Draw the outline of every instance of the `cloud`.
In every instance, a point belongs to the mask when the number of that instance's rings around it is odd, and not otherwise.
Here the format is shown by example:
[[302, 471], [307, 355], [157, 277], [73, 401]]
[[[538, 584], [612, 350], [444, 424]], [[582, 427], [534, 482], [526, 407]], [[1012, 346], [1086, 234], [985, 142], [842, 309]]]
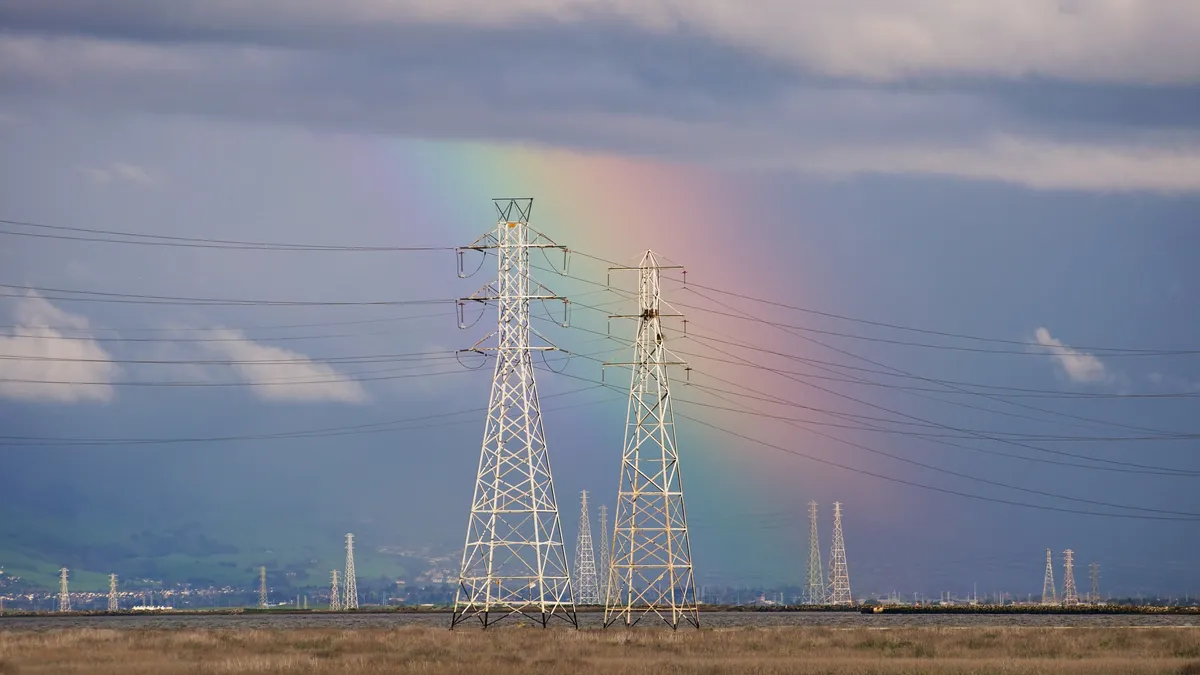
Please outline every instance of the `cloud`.
[[135, 185], [148, 186], [152, 185], [157, 181], [146, 169], [138, 165], [124, 162], [115, 162], [105, 167], [82, 167], [81, 171], [92, 181], [99, 184], [107, 184], [111, 182], [122, 182]]
[[[477, 15], [451, 21], [472, 0], [448, 0], [448, 5], [351, 0], [343, 9], [312, 2], [201, 3], [178, 24], [139, 0], [120, 0], [110, 16], [90, 15], [86, 3], [60, 2], [8, 5], [13, 27], [65, 32], [66, 36], [13, 32], [0, 35], [0, 90], [24, 102], [51, 101], [72, 108], [216, 116], [271, 123], [429, 138], [543, 145], [745, 169], [800, 172], [836, 178], [868, 174], [933, 176], [1006, 183], [1042, 190], [1200, 192], [1200, 123], [1121, 123], [1111, 114], [1089, 124], [1078, 124], [1058, 106], [1048, 113], [1021, 101], [1045, 100], [1038, 92], [1053, 85], [1011, 85], [1003, 90], [949, 79], [918, 87], [807, 79], [770, 56], [700, 40], [662, 17], [678, 14], [680, 25], [704, 21], [722, 2], [696, 2], [694, 13], [660, 0], [643, 5], [539, 2], [480, 6]], [[1094, 92], [1086, 109], [1118, 106], [1125, 116], [1139, 91], [1077, 85], [1071, 90]], [[128, 164], [88, 171], [99, 181], [124, 180], [142, 184], [153, 177]], [[954, 21], [974, 12], [1020, 12], [1032, 3], [971, 3], [972, 8], [951, 8]], [[1187, 109], [1195, 93], [1167, 89], [1156, 93], [1156, 108]], [[1071, 20], [1098, 21], [1094, 12], [1139, 11], [1101, 2], [1079, 9]], [[508, 59], [495, 59], [492, 44], [520, 24], [522, 33], [505, 43]], [[855, 20], [892, 11], [877, 3], [859, 2]], [[920, 19], [935, 2], [897, 1]], [[853, 13], [816, 8], [826, 22], [850, 21]], [[786, 16], [791, 5], [764, 3], [756, 11]], [[278, 33], [264, 13], [272, 7], [290, 32]], [[536, 101], [537, 105], [495, 105], [497, 91], [512, 101]], [[584, 25], [579, 16], [608, 15], [613, 21]]]
[[360, 384], [349, 379], [330, 366], [313, 360], [301, 353], [277, 347], [259, 344], [248, 338], [240, 331], [232, 329], [211, 331], [211, 337], [224, 341], [207, 343], [207, 350], [233, 361], [273, 361], [277, 363], [240, 363], [230, 366], [242, 380], [251, 384], [251, 389], [261, 399], [271, 401], [327, 402], [360, 403], [368, 398]]
[[[8, 358], [0, 359], [0, 397], [20, 400], [54, 402], [112, 401], [115, 389], [110, 385], [118, 371], [110, 356], [90, 335], [86, 318], [62, 311], [33, 292], [17, 301], [13, 327], [8, 335], [0, 337], [0, 354]], [[96, 385], [70, 384], [74, 382], [100, 382]]]
[[1053, 337], [1047, 328], [1039, 327], [1035, 334], [1037, 343], [1046, 349], [1046, 351], [1054, 356], [1066, 375], [1071, 381], [1079, 383], [1098, 383], [1107, 382], [1112, 379], [1104, 363], [1091, 354], [1068, 347], [1061, 341]]
[[168, 6], [157, 0], [113, 0], [100, 4], [85, 0], [9, 0], [0, 6], [0, 24], [14, 30], [47, 33], [89, 34], [160, 41], [210, 41], [307, 47], [395, 45], [414, 33], [446, 27], [496, 33], [493, 43], [504, 40], [503, 32], [531, 31], [560, 32], [584, 26], [611, 26], [642, 33], [648, 39], [693, 36], [801, 71], [871, 81], [895, 81], [925, 76], [1043, 77], [1097, 82], [1200, 83], [1200, 44], [1195, 38], [1200, 22], [1200, 4], [1182, 1], [1078, 0], [1023, 0], [1019, 2], [961, 2], [957, 0], [758, 0], [750, 4], [742, 0], [522, 0], [502, 3], [491, 0], [347, 0], [333, 4], [322, 0], [177, 0]]

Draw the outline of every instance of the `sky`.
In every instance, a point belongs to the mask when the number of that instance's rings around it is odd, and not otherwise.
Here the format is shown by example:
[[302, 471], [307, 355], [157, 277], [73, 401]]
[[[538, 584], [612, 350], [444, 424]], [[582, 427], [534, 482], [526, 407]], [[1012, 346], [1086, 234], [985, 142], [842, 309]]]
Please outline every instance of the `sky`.
[[[665, 271], [664, 299], [688, 320], [668, 322], [669, 346], [693, 369], [676, 373], [677, 421], [696, 576], [700, 584], [802, 583], [808, 547], [807, 502], [819, 502], [823, 556], [828, 556], [831, 503], [842, 501], [852, 587], [870, 592], [1040, 592], [1045, 548], [1101, 565], [1106, 592], [1200, 594], [1200, 464], [1196, 452], [1200, 317], [1200, 232], [1200, 7], [1184, 1], [1052, 0], [968, 4], [939, 0], [808, 2], [705, 0], [174, 1], [8, 0], [0, 4], [0, 336], [0, 505], [9, 535], [36, 541], [39, 527], [114, 534], [200, 522], [213, 538], [249, 528], [270, 549], [277, 538], [358, 532], [361, 546], [461, 547], [490, 383], [488, 364], [453, 355], [487, 335], [495, 316], [469, 307], [461, 330], [453, 301], [486, 285], [496, 260], [454, 254], [495, 225], [492, 197], [534, 197], [533, 226], [571, 251], [566, 276], [558, 253], [534, 261], [540, 282], [572, 300], [570, 329], [554, 325], [561, 306], [534, 307], [536, 329], [565, 352], [538, 365], [547, 437], [568, 551], [573, 552], [581, 489], [612, 509], [618, 475], [629, 372], [600, 362], [629, 360], [632, 326], [606, 317], [630, 306], [631, 280], [607, 267], [632, 264], [649, 248], [688, 271]], [[420, 250], [282, 250], [162, 245], [165, 237]], [[155, 235], [158, 239], [96, 234], [62, 227]]]

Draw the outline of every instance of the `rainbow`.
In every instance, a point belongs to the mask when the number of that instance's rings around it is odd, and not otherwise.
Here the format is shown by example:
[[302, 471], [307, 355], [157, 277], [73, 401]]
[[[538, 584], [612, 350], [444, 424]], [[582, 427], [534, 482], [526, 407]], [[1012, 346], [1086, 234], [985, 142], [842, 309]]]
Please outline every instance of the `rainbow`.
[[[755, 191], [744, 180], [699, 168], [630, 157], [529, 146], [395, 139], [372, 143], [368, 150], [347, 160], [347, 170], [358, 173], [373, 199], [388, 200], [397, 212], [437, 226], [453, 240], [468, 244], [494, 224], [493, 197], [535, 197], [532, 225], [562, 245], [607, 259], [632, 264], [647, 247], [687, 266], [690, 281], [768, 297], [789, 297], [798, 304], [835, 308], [838, 299], [821, 290], [818, 280], [804, 277], [806, 267], [794, 252], [770, 247], [770, 238], [796, 223], [771, 221], [754, 212]], [[762, 550], [771, 537], [759, 536], [755, 516], [762, 516], [793, 533], [797, 548], [806, 534], [804, 503], [814, 497], [812, 489], [830, 482], [855, 488], [856, 518], [867, 519], [895, 488], [859, 477], [704, 429], [688, 429], [680, 422], [681, 444], [693, 520], [711, 519], [713, 528], [740, 530], [736, 545]], [[792, 428], [728, 413], [703, 412], [726, 428], [748, 430], [769, 441], [833, 459], [846, 460], [847, 450], [831, 441], [819, 442]], [[777, 393], [806, 404], [846, 409], [848, 404], [763, 373], [714, 362], [704, 366], [718, 376]], [[571, 411], [571, 431], [595, 438], [619, 434], [623, 403]], [[730, 334], [745, 334], [761, 345], [768, 331], [725, 317], [693, 317], [694, 326]], [[575, 255], [571, 273], [604, 282], [607, 274], [603, 264]], [[551, 448], [557, 468], [565, 465], [561, 450]], [[677, 396], [687, 396], [686, 386], [677, 388]], [[576, 285], [571, 292], [596, 290]], [[558, 421], [546, 421], [551, 432]]]

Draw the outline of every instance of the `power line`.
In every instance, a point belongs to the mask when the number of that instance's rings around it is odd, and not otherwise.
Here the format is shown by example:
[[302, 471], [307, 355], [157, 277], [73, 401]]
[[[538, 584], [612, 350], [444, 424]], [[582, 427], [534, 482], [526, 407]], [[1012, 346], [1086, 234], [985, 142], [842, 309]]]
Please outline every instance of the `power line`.
[[[994, 397], [988, 394], [976, 392], [976, 395], [1012, 406], [1065, 418], [1073, 419], [1108, 426], [1166, 435], [1173, 435], [1172, 432], [1165, 432], [1159, 429], [1130, 425], [1087, 417], [1039, 407]], [[906, 371], [831, 345], [821, 341], [796, 333], [790, 329], [776, 326], [777, 328], [808, 342], [862, 362], [891, 371], [897, 374], [924, 381], [929, 380]], [[739, 312], [746, 317], [753, 319], [758, 319], [743, 311], [731, 307], [713, 299], [712, 301]], [[945, 403], [953, 403], [934, 397], [930, 397], [922, 394], [912, 393], [912, 395]], [[943, 385], [949, 388], [963, 390], [952, 385]], [[985, 411], [1001, 414], [996, 411], [984, 408]]]
[[[1132, 469], [1140, 469], [1156, 471], [1169, 470], [1162, 467], [1156, 467], [1127, 462], [1076, 455], [1067, 452], [1045, 448], [1013, 440], [989, 436], [985, 434], [973, 433], [969, 430], [942, 424], [920, 417], [904, 413], [831, 390], [784, 374], [786, 378], [816, 389], [869, 407], [916, 421], [934, 425], [949, 431], [955, 431], [969, 433], [982, 440], [989, 440], [1044, 453], [1068, 456], [1093, 462], [1125, 467]], [[732, 356], [726, 352], [718, 349], [716, 351]]]
[[[0, 436], [0, 445], [9, 447], [139, 445], [201, 444], [266, 440], [282, 440], [403, 431], [424, 427], [383, 428], [483, 412], [487, 408], [473, 408], [364, 424], [258, 434], [201, 437], [127, 438], [44, 437], [38, 436]], [[569, 396], [606, 387], [595, 382], [591, 386], [540, 396], [542, 400]], [[548, 411], [564, 410], [607, 402], [600, 400], [544, 409]], [[447, 424], [459, 425], [458, 420]]]
[[[1200, 518], [1200, 513], [1186, 512], [1131, 506], [1102, 501], [1072, 497], [1014, 485], [947, 469], [879, 450], [835, 436], [817, 432], [802, 422], [793, 421], [794, 426], [849, 446], [904, 463], [940, 473], [1011, 490], [1053, 498], [1099, 506], [1154, 513], [1159, 513]], [[736, 413], [743, 412], [725, 407], [721, 409]], [[716, 407], [703, 404], [698, 404], [704, 407]], [[760, 414], [750, 412], [747, 414]]]
[[[5, 284], [0, 284], [0, 288], [5, 288], [40, 293], [70, 293], [96, 297], [38, 296], [44, 299], [61, 301], [104, 302], [155, 305], [252, 306], [259, 307], [268, 306], [406, 306], [456, 303], [455, 299], [427, 299], [360, 301], [312, 301], [202, 298], [91, 291]], [[28, 298], [27, 293], [0, 293], [0, 297]]]
[[[685, 290], [702, 289], [741, 299], [759, 303], [783, 309], [855, 323], [916, 333], [974, 341], [1013, 345], [1041, 349], [1047, 349], [1052, 347], [1035, 342], [991, 337], [921, 328], [880, 321], [860, 318], [804, 307], [690, 281], [685, 278], [681, 281]], [[1158, 356], [1200, 354], [1200, 349], [1187, 349], [1177, 350], [1113, 347], [1082, 345], [1066, 345], [1068, 349], [1092, 352], [1104, 352], [1103, 356], [1114, 356], [1121, 352], [1133, 355]], [[574, 249], [570, 253], [609, 265], [620, 264], [605, 258]], [[866, 339], [865, 336], [847, 335], [845, 337]], [[914, 345], [913, 346], [942, 347], [939, 345]], [[677, 302], [681, 307], [686, 306]]]
[[246, 250], [346, 252], [419, 252], [454, 251], [455, 247], [415, 246], [353, 246], [251, 241], [160, 235], [122, 231], [52, 225], [24, 221], [0, 219], [0, 224], [46, 230], [100, 234], [130, 239], [116, 239], [0, 230], [0, 235], [121, 244], [152, 246]]
[[[1179, 521], [1193, 522], [1200, 519], [1195, 517], [1168, 515], [1145, 515], [1118, 513], [1109, 513], [1027, 503], [1014, 500], [992, 497], [929, 485], [850, 466], [804, 453], [800, 451], [775, 444], [678, 412], [677, 416], [727, 434], [765, 447], [859, 474], [922, 489], [989, 502], [1036, 509], [1101, 517], [1112, 517], [1128, 519]], [[836, 442], [858, 446], [852, 442], [811, 429], [805, 429], [810, 433]], [[596, 383], [588, 378], [560, 372], [560, 375], [585, 382]], [[1056, 494], [1046, 493], [1048, 497], [1070, 500], [1074, 498]], [[613, 385], [597, 383], [614, 391], [624, 391]], [[1141, 508], [1118, 505], [1113, 508], [1137, 509]]]
[[[981, 495], [929, 485], [850, 466], [804, 453], [716, 425], [691, 416], [678, 413], [678, 417], [687, 419], [703, 426], [758, 445], [858, 474], [922, 489], [976, 500], [1040, 510], [1091, 516], [1140, 520], [1149, 520], [1187, 522], [1196, 522], [1195, 518], [1130, 514], [1122, 513], [1107, 513], [1035, 504]], [[814, 431], [818, 435], [836, 439]]]

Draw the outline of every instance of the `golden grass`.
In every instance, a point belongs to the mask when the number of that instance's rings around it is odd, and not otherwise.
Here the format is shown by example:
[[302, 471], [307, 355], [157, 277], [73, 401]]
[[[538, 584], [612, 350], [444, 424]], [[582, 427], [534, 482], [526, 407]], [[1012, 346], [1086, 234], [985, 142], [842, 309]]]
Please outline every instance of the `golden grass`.
[[495, 675], [548, 672], [552, 670], [629, 675], [875, 675], [946, 675], [1064, 673], [1072, 675], [1200, 675], [1200, 628], [986, 628], [840, 629], [799, 627], [695, 630], [550, 630], [516, 627], [457, 630], [409, 627], [394, 629], [254, 629], [150, 630], [67, 629], [42, 632], [0, 632], [0, 675], [72, 674], [117, 675], [194, 675], [252, 673], [320, 673], [329, 675], [411, 673], [438, 675], [471, 671]]

